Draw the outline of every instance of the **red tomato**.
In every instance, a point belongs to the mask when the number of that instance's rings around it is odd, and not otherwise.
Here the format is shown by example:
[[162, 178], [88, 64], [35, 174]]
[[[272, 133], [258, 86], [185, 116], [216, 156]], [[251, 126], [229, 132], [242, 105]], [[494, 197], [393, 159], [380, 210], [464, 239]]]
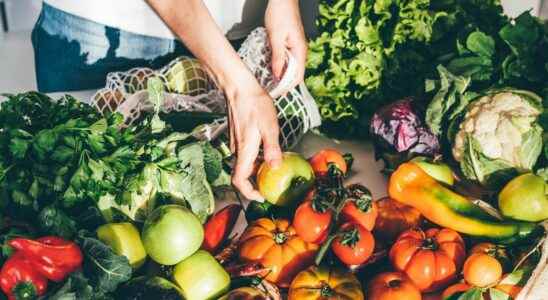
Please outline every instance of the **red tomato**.
[[346, 161], [341, 153], [336, 150], [332, 149], [325, 149], [318, 152], [312, 156], [309, 161], [312, 167], [316, 176], [322, 176], [326, 175], [329, 169], [329, 164], [332, 163], [345, 175], [347, 171], [347, 165]]
[[293, 225], [297, 233], [305, 242], [318, 243], [322, 243], [328, 235], [329, 228], [332, 218], [332, 212], [329, 208], [323, 212], [314, 210], [313, 201], [305, 201], [297, 209], [293, 221]]
[[341, 261], [347, 265], [360, 265], [364, 263], [369, 259], [373, 252], [375, 243], [373, 236], [369, 231], [359, 224], [345, 223], [340, 228], [341, 233], [334, 241], [332, 245], [332, 249], [335, 254]]
[[378, 215], [378, 211], [376, 203], [370, 198], [368, 199], [352, 199], [346, 203], [341, 213], [342, 217], [344, 221], [353, 223], [358, 224], [362, 226], [369, 231], [373, 230]]

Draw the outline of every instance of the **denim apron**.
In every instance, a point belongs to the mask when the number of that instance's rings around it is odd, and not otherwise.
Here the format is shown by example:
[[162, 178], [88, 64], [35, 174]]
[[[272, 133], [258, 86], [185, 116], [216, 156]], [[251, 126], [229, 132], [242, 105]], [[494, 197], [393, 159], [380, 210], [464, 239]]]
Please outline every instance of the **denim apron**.
[[155, 69], [162, 67], [178, 56], [183, 55], [189, 55], [189, 53], [180, 41], [141, 35], [120, 30], [69, 14], [44, 3], [41, 13], [32, 33], [32, 42], [33, 46], [38, 90], [42, 92], [52, 92], [97, 89], [104, 86], [107, 73], [115, 71], [125, 71], [135, 67], [147, 67]]

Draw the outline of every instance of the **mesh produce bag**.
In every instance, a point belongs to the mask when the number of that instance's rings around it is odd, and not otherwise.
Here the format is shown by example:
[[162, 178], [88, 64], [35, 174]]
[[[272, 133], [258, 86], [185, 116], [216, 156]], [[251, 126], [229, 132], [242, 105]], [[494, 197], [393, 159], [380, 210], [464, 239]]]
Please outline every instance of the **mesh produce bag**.
[[[212, 78], [198, 60], [188, 57], [180, 57], [158, 71], [147, 68], [137, 68], [124, 72], [108, 73], [106, 83], [106, 87], [100, 90], [92, 97], [91, 102], [101, 113], [118, 112], [123, 114], [128, 125], [138, 119], [143, 111], [152, 111], [152, 104], [148, 101], [147, 80], [154, 77], [160, 78], [163, 82], [166, 90], [162, 111], [166, 113], [178, 111], [226, 114], [226, 103], [223, 93], [218, 88]], [[280, 129], [281, 146], [285, 149], [293, 147], [307, 131], [320, 125], [321, 121], [317, 106], [304, 84], [291, 89], [290, 84], [295, 81], [296, 67], [294, 60], [288, 52], [285, 74], [279, 82], [275, 80], [271, 70], [271, 53], [265, 28], [258, 28], [249, 35], [242, 45], [238, 53], [247, 66], [255, 76], [260, 84], [271, 96], [277, 109]], [[198, 133], [198, 137], [204, 139], [213, 139], [227, 130], [227, 117], [222, 117], [202, 127]]]

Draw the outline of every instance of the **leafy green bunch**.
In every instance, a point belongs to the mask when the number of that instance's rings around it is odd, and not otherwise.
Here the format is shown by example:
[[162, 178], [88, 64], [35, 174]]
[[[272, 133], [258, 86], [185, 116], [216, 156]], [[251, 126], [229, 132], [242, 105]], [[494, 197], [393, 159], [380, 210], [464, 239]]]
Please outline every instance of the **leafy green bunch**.
[[317, 102], [327, 130], [335, 134], [363, 135], [372, 114], [379, 106], [407, 96], [423, 96], [424, 80], [435, 73], [436, 61], [445, 58], [454, 52], [455, 40], [479, 28], [489, 33], [495, 32], [507, 19], [503, 15], [499, 1], [456, 0], [431, 1], [427, 0], [321, 0], [318, 21], [319, 36], [309, 43], [306, 83]]
[[[146, 217], [161, 201], [186, 205], [203, 221], [214, 209], [213, 186], [227, 185], [230, 177], [222, 168], [223, 155], [209, 143], [195, 140], [191, 134], [175, 131], [158, 117], [159, 109], [144, 117], [138, 124], [126, 127], [122, 115], [116, 114], [102, 117], [91, 107], [67, 96], [57, 101], [38, 93], [31, 92], [17, 95], [10, 95], [0, 108], [0, 194], [0, 208], [8, 217], [33, 224], [42, 234], [52, 234], [71, 239], [79, 229], [93, 230], [100, 224], [115, 220], [143, 221]], [[163, 100], [163, 88], [155, 88], [154, 81], [149, 86], [150, 99], [156, 108]]]

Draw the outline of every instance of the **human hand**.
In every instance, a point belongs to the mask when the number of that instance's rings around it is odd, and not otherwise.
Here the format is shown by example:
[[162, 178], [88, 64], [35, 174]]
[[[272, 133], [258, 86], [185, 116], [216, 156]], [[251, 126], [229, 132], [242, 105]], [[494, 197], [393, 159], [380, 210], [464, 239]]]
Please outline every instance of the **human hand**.
[[304, 80], [304, 75], [307, 51], [307, 43], [299, 10], [298, 0], [269, 0], [265, 15], [265, 26], [267, 30], [272, 50], [272, 70], [274, 75], [278, 80], [282, 77], [286, 60], [286, 55], [285, 51], [289, 51], [293, 55], [297, 62], [297, 75], [292, 85], [292, 88]]
[[265, 92], [254, 78], [244, 81], [243, 80], [233, 92], [225, 92], [228, 102], [228, 110], [230, 141], [231, 151], [237, 155], [236, 164], [232, 176], [232, 183], [246, 198], [254, 200], [263, 200], [262, 195], [254, 188], [249, 179], [253, 172], [255, 167], [255, 162], [258, 156], [261, 144], [263, 145], [264, 157], [265, 161], [275, 167], [281, 163], [281, 149], [279, 143], [279, 128], [276, 109], [275, 109], [272, 98]]

